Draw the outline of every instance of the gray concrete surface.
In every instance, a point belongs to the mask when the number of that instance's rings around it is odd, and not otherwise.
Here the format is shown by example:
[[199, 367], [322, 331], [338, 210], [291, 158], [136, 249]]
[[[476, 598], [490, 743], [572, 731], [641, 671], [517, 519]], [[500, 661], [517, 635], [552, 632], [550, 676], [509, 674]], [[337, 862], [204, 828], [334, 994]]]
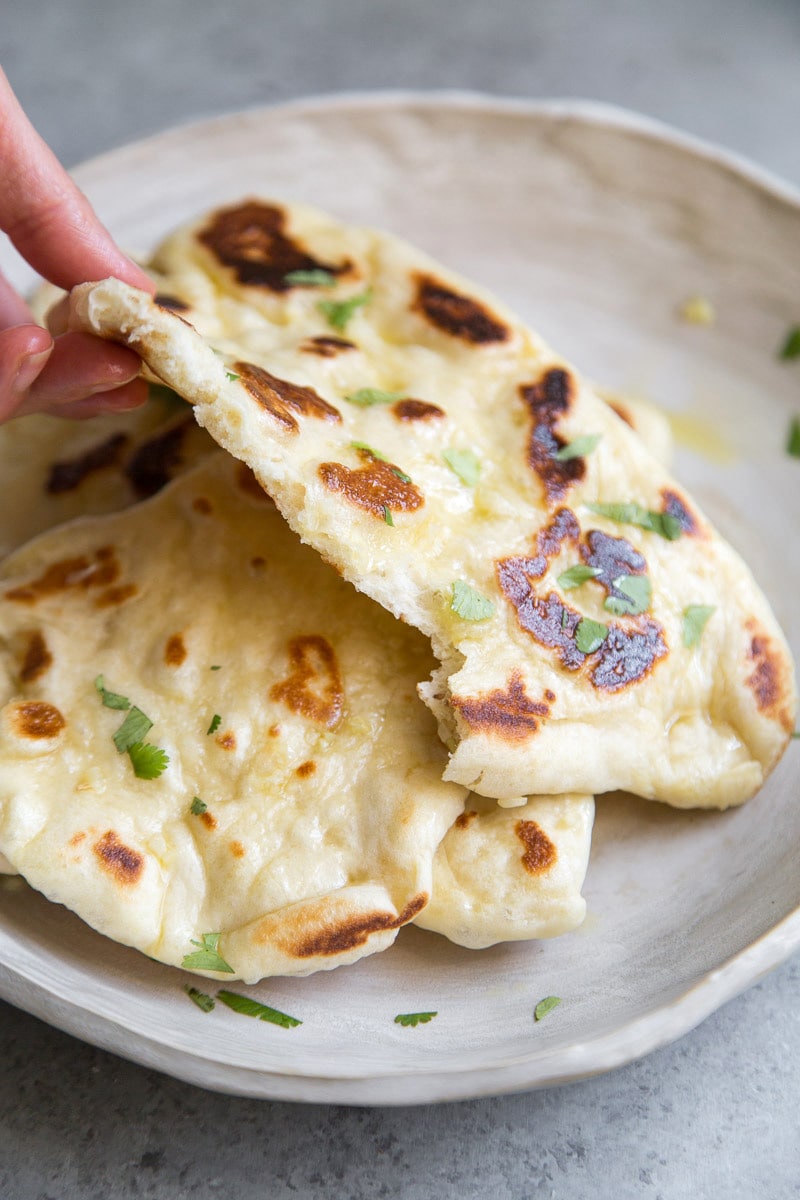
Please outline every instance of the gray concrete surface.
[[[672, 1046], [606, 1077], [543, 1092], [429, 1108], [360, 1110], [252, 1102], [209, 1094], [114, 1058], [44, 1026], [27, 1015], [0, 1004], [0, 1200], [141, 1200], [293, 1198], [440, 1200], [584, 1200], [739, 1200], [787, 1200], [800, 1192], [800, 956]], [[66, 164], [194, 117], [307, 94], [378, 87], [462, 87], [520, 96], [582, 96], [624, 104], [736, 149], [800, 184], [800, 4], [795, 0], [549, 0], [282, 0], [94, 2], [29, 0], [5, 5], [0, 30], [0, 58], [32, 118]]]

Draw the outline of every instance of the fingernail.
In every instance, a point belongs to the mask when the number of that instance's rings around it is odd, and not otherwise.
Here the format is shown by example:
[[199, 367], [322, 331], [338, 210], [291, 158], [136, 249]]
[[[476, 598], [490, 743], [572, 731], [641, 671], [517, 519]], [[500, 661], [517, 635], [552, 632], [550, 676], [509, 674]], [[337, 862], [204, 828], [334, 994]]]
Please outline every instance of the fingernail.
[[18, 368], [12, 386], [13, 391], [21, 394], [26, 392], [36, 380], [41, 373], [52, 352], [52, 345], [45, 350], [25, 357]]
[[137, 378], [139, 374], [139, 368], [135, 368], [125, 377], [99, 383], [87, 389], [87, 395], [93, 395], [105, 392], [112, 392], [129, 384]]

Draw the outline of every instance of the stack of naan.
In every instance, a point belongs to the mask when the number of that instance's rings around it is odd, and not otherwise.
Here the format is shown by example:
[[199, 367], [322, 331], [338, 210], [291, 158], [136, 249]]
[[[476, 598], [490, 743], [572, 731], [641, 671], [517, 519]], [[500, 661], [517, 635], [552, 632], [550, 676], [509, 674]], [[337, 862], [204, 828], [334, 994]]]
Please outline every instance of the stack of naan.
[[168, 238], [152, 259], [156, 300], [112, 279], [73, 292], [72, 326], [133, 346], [162, 384], [145, 410], [83, 426], [57, 447], [64, 425], [40, 417], [6, 427], [0, 439], [0, 472], [9, 502], [0, 521], [0, 554], [39, 532], [0, 565], [0, 855], [33, 885], [103, 932], [160, 960], [223, 978], [308, 974], [384, 949], [411, 920], [468, 947], [562, 934], [582, 921], [595, 793], [619, 788], [679, 806], [728, 807], [751, 798], [776, 763], [795, 725], [796, 695], [790, 652], [749, 571], [663, 466], [663, 424], [627, 402], [608, 402], [496, 301], [389, 235], [344, 226], [314, 210], [252, 200], [213, 212]]

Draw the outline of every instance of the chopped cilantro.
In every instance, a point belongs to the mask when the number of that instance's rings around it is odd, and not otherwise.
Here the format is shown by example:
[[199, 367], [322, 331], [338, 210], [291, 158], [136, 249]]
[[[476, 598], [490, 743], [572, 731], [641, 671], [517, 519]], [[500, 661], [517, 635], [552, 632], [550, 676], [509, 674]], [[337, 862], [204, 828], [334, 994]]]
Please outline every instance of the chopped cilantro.
[[578, 650], [584, 654], [590, 654], [597, 650], [607, 638], [609, 630], [607, 626], [587, 618], [582, 618], [575, 629], [575, 640]]
[[602, 573], [601, 568], [592, 567], [582, 564], [576, 564], [562, 572], [557, 578], [557, 584], [564, 590], [571, 590], [580, 586], [588, 580], [596, 577]]
[[800, 417], [794, 416], [790, 424], [786, 447], [786, 451], [790, 456], [800, 458]]
[[191, 815], [201, 815], [207, 811], [207, 805], [199, 796], [195, 796], [192, 801], [190, 808]]
[[569, 616], [568, 612], [566, 608], [562, 609], [561, 626], [562, 629], [566, 629], [569, 621]]
[[657, 533], [668, 541], [677, 541], [682, 535], [682, 526], [680, 520], [672, 514], [664, 512], [663, 513], [652, 511], [649, 513], [652, 531]]
[[602, 434], [591, 434], [577, 437], [559, 449], [553, 456], [555, 460], [561, 462], [588, 455], [594, 450], [601, 439]]
[[104, 677], [100, 675], [95, 678], [94, 683], [104, 706], [113, 709], [122, 710], [126, 710], [131, 707], [130, 702], [126, 697], [108, 690], [104, 685]]
[[113, 736], [114, 743], [119, 753], [128, 753], [136, 777], [147, 780], [158, 778], [162, 774], [169, 762], [169, 757], [163, 749], [145, 742], [143, 739], [152, 727], [153, 723], [137, 706], [131, 706], [127, 698], [111, 692], [105, 689], [102, 676], [98, 676], [95, 681], [95, 685], [101, 696], [104, 705], [112, 709], [129, 710], [122, 724]]
[[166, 768], [169, 762], [169, 757], [163, 749], [149, 743], [137, 742], [128, 748], [128, 754], [134, 769], [134, 774], [139, 778], [147, 780], [158, 778]]
[[561, 997], [549, 996], [540, 1001], [536, 1006], [534, 1010], [534, 1020], [537, 1022], [541, 1020], [561, 1003]]
[[716, 606], [696, 605], [690, 605], [683, 611], [683, 624], [682, 639], [685, 647], [690, 648], [696, 646], [699, 642], [706, 624], [716, 610]]
[[372, 297], [371, 289], [361, 294], [341, 301], [325, 300], [319, 302], [318, 307], [320, 311], [325, 317], [332, 328], [340, 331], [344, 330], [357, 309], [369, 303]]
[[404, 393], [369, 387], [365, 387], [343, 397], [347, 402], [360, 407], [367, 407], [390, 404], [403, 398]]
[[205, 970], [223, 973], [234, 973], [234, 969], [225, 961], [218, 949], [219, 941], [222, 936], [220, 932], [201, 933], [201, 941], [191, 940], [192, 945], [199, 947], [197, 951], [187, 954], [182, 961], [182, 966], [188, 969]]
[[391, 511], [388, 506], [383, 505], [383, 519], [388, 526], [394, 527], [394, 523]]
[[436, 1011], [429, 1011], [427, 1012], [422, 1012], [398, 1014], [394, 1019], [394, 1023], [398, 1024], [405, 1027], [415, 1027], [420, 1024], [424, 1024], [429, 1022], [439, 1013]]
[[330, 288], [336, 285], [338, 279], [332, 273], [320, 268], [300, 269], [292, 271], [284, 276], [284, 282], [292, 286], [309, 286]]
[[624, 598], [609, 596], [605, 599], [604, 608], [616, 615], [637, 615], [646, 611], [650, 605], [652, 593], [652, 586], [649, 577], [645, 575], [622, 575], [613, 581], [613, 587], [624, 594]]
[[215, 1007], [215, 1002], [213, 998], [207, 994], [192, 986], [186, 985], [184, 990], [189, 997], [193, 1002], [202, 1012], [207, 1013], [211, 1012]]
[[246, 996], [226, 990], [221, 990], [216, 994], [219, 1000], [235, 1012], [278, 1025], [284, 1028], [292, 1028], [301, 1025], [302, 1021]]
[[[374, 459], [379, 461], [388, 462], [387, 456], [376, 450], [366, 443], [358, 441], [350, 442], [351, 448], [361, 451], [368, 454]], [[412, 482], [411, 477], [393, 464], [390, 464], [390, 468], [393, 474], [403, 482], [408, 483]]]
[[226, 376], [229, 381], [237, 381], [240, 377], [236, 372], [226, 371]]
[[477, 622], [488, 619], [494, 615], [495, 607], [493, 602], [479, 593], [463, 580], [455, 580], [452, 585], [452, 596], [450, 606], [451, 610], [465, 620]]
[[679, 519], [671, 514], [648, 510], [636, 502], [626, 503], [590, 504], [586, 506], [592, 511], [617, 523], [634, 525], [648, 531], [655, 532], [671, 542], [681, 537], [682, 529]]
[[221, 669], [221, 665], [211, 665], [209, 669], [212, 671], [217, 671]]
[[368, 453], [371, 457], [380, 461], [388, 461], [385, 455], [371, 447], [369, 444], [359, 441], [352, 441], [350, 444], [351, 448]]
[[113, 737], [116, 748], [121, 753], [128, 751], [135, 744], [142, 743], [145, 736], [152, 727], [153, 723], [138, 707], [132, 705], [122, 724]]
[[222, 719], [219, 714], [214, 714], [208, 729], [207, 730], [207, 736], [214, 734], [219, 729]]
[[447, 448], [442, 453], [442, 457], [447, 465], [466, 486], [475, 486], [478, 482], [481, 471], [481, 463], [476, 454], [470, 449]]
[[788, 361], [800, 358], [800, 326], [797, 325], [790, 328], [782, 344], [779, 354], [781, 360]]

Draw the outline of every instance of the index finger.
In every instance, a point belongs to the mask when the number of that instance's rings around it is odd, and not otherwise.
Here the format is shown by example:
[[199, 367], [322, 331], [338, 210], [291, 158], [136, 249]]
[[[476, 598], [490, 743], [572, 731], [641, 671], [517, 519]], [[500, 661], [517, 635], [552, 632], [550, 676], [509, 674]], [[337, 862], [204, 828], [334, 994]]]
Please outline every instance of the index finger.
[[30, 123], [18, 102], [4, 73], [0, 70], [0, 226], [29, 264], [45, 278], [66, 290], [82, 282], [114, 276], [153, 294], [154, 286], [147, 276], [120, 251], [95, 214], [88, 200], [72, 181], [55, 156]]

